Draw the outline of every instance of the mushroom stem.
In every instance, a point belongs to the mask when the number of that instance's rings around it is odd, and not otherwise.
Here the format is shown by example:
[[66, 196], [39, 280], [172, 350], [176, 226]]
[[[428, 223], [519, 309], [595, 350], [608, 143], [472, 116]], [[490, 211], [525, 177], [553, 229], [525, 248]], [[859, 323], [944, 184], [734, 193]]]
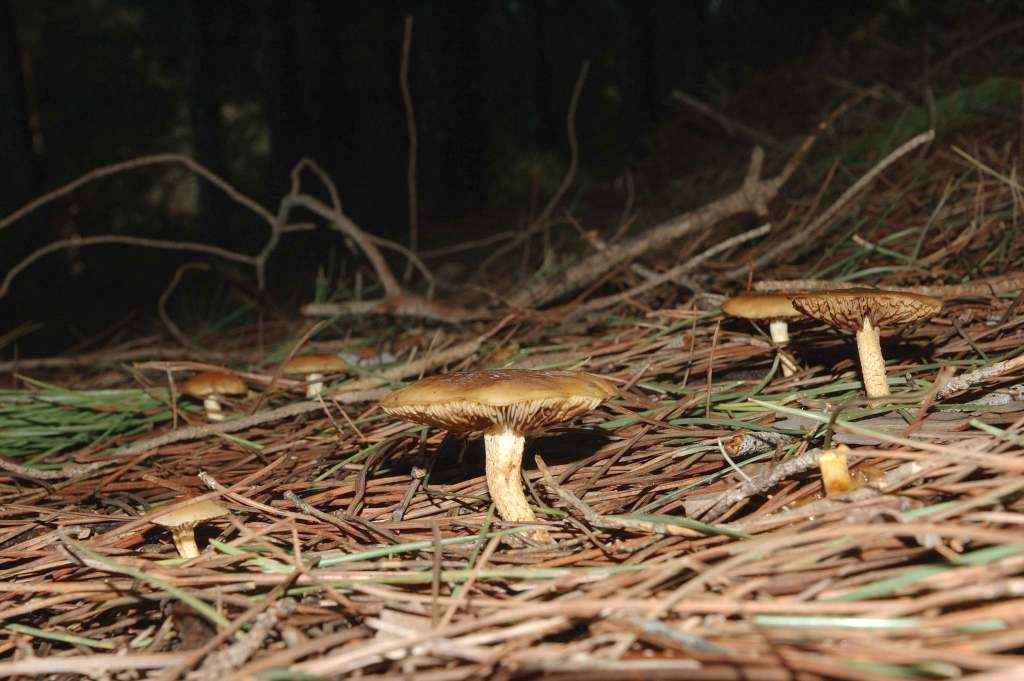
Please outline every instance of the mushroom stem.
[[780, 363], [783, 376], [788, 377], [792, 375], [796, 372], [797, 366], [793, 357], [781, 349], [789, 344], [788, 324], [787, 320], [778, 319], [770, 321], [769, 326], [770, 336], [773, 343], [779, 349]]
[[870, 398], [884, 397], [890, 395], [886, 379], [885, 365], [880, 346], [879, 329], [871, 323], [870, 319], [865, 317], [860, 328], [856, 331], [856, 339], [866, 395]]
[[789, 342], [788, 325], [787, 320], [772, 320], [769, 325], [770, 335], [774, 344], [780, 347], [786, 346]]
[[[524, 436], [507, 428], [501, 428], [485, 433], [484, 437], [486, 461], [486, 479], [488, 490], [501, 518], [508, 521], [535, 521], [536, 517], [529, 504], [523, 490], [520, 470], [525, 440]], [[529, 537], [538, 541], [550, 541], [546, 529], [541, 528], [529, 533]]]
[[322, 393], [324, 385], [320, 379], [323, 379], [323, 374], [314, 372], [306, 375], [305, 377], [308, 383], [306, 390], [306, 399], [314, 399]]
[[189, 523], [187, 524], [175, 527], [172, 530], [173, 541], [181, 557], [185, 559], [193, 558], [200, 555], [195, 539], [194, 529], [195, 523]]
[[209, 395], [204, 400], [204, 406], [208, 420], [213, 421], [224, 421], [224, 416], [216, 395]]
[[855, 486], [849, 472], [847, 457], [848, 446], [841, 444], [836, 447], [822, 452], [819, 456], [819, 463], [824, 489], [826, 496], [831, 496], [848, 491]]

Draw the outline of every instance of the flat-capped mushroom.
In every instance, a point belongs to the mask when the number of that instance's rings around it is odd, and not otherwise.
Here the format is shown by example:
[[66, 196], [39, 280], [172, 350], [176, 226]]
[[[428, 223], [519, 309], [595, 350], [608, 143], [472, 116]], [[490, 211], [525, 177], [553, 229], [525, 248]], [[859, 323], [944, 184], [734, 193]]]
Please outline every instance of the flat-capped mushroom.
[[769, 322], [770, 337], [774, 345], [779, 348], [780, 362], [783, 375], [787, 377], [795, 373], [796, 364], [792, 357], [782, 349], [789, 344], [788, 320], [802, 317], [802, 313], [794, 308], [788, 295], [781, 293], [768, 293], [760, 294], [755, 293], [736, 296], [725, 301], [721, 308], [725, 314], [751, 320], [765, 320]]
[[808, 316], [836, 327], [856, 331], [856, 340], [866, 393], [871, 398], [886, 396], [890, 394], [886, 380], [884, 360], [881, 353], [879, 331], [880, 327], [914, 322], [929, 318], [941, 310], [942, 302], [933, 297], [904, 292], [865, 288], [846, 289], [789, 294], [794, 307]]
[[324, 373], [336, 373], [346, 371], [350, 368], [348, 363], [343, 359], [333, 354], [311, 354], [293, 358], [284, 364], [283, 371], [286, 375], [303, 375], [308, 384], [306, 390], [306, 399], [314, 399], [322, 393]]
[[[534, 521], [535, 516], [523, 491], [520, 471], [525, 435], [571, 419], [596, 407], [615, 394], [615, 385], [600, 377], [581, 371], [504, 370], [461, 372], [430, 377], [391, 393], [382, 400], [381, 407], [386, 412], [409, 421], [462, 433], [483, 430], [486, 456], [486, 478], [488, 489], [501, 517], [509, 521]], [[530, 535], [539, 541], [549, 541], [546, 530], [541, 529]]]
[[235, 374], [213, 371], [208, 371], [190, 377], [180, 388], [182, 394], [198, 399], [203, 399], [207, 417], [211, 421], [224, 421], [224, 416], [219, 402], [220, 396], [229, 395], [244, 394], [248, 391], [245, 383]]
[[184, 506], [153, 518], [153, 523], [171, 529], [174, 543], [181, 557], [187, 559], [199, 556], [199, 551], [195, 541], [194, 529], [197, 524], [203, 521], [228, 514], [229, 511], [212, 500], [202, 500]]

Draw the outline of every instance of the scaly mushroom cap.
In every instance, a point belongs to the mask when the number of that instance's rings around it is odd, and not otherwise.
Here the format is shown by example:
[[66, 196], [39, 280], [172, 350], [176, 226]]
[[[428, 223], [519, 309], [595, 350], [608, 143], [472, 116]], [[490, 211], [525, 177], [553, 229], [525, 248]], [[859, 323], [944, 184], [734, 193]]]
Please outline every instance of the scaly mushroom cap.
[[746, 294], [733, 297], [725, 301], [721, 307], [722, 311], [732, 316], [748, 319], [781, 319], [801, 317], [802, 313], [796, 309], [790, 299], [789, 294], [775, 293], [768, 294]]
[[153, 518], [152, 522], [158, 525], [171, 528], [194, 524], [212, 518], [228, 514], [229, 511], [212, 500], [207, 499], [190, 504]]
[[312, 354], [293, 358], [284, 364], [283, 372], [288, 375], [302, 375], [323, 372], [340, 372], [349, 370], [349, 364], [338, 356], [330, 354]]
[[789, 294], [793, 307], [808, 316], [836, 327], [856, 330], [861, 328], [865, 319], [870, 320], [872, 326], [876, 327], [914, 322], [929, 318], [941, 310], [942, 301], [933, 297], [910, 293], [867, 288], [846, 289]]
[[235, 374], [222, 372], [208, 371], [190, 377], [180, 388], [181, 393], [193, 397], [200, 398], [214, 394], [244, 394], [247, 390], [246, 384]]
[[548, 426], [569, 420], [598, 406], [617, 392], [614, 385], [605, 379], [585, 372], [508, 369], [504, 370], [460, 372], [429, 377], [391, 393], [380, 402], [385, 412], [412, 422], [438, 427], [454, 432], [486, 431], [496, 428], [506, 428], [523, 433], [540, 430]]

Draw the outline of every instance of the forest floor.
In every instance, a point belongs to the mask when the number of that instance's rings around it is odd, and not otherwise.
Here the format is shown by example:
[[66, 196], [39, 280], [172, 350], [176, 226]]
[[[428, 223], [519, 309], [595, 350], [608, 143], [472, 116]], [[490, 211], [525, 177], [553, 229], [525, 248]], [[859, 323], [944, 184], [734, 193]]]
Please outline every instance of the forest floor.
[[[1024, 365], [1019, 356], [1024, 328], [1019, 129], [1003, 119], [964, 136], [942, 135], [871, 177], [850, 200], [837, 199], [866, 168], [835, 163], [816, 190], [773, 201], [768, 216], [708, 221], [683, 240], [615, 267], [547, 309], [497, 305], [453, 324], [365, 315], [354, 325], [330, 324], [299, 340], [309, 320], [236, 329], [188, 351], [157, 338], [123, 339], [79, 356], [3, 363], [18, 385], [0, 392], [0, 670], [2, 678], [195, 679], [650, 679], [1024, 679]], [[497, 367], [586, 370], [614, 381], [618, 395], [572, 424], [529, 438], [524, 463], [529, 498], [555, 543], [538, 543], [495, 515], [485, 486], [482, 443], [389, 418], [376, 404], [384, 394], [426, 373]], [[721, 314], [722, 298], [771, 279], [828, 280], [814, 285], [912, 286], [943, 299], [942, 311], [927, 321], [882, 332], [891, 397], [866, 400], [851, 336], [809, 320], [792, 324], [790, 347], [799, 369], [784, 378], [766, 328]], [[173, 397], [187, 371], [228, 366], [252, 386], [248, 396], [225, 400], [225, 424], [207, 425], [199, 403]], [[167, 530], [150, 522], [170, 504], [192, 497], [214, 498], [231, 512], [197, 528], [201, 556], [182, 561]], [[361, 359], [353, 376], [333, 376], [321, 400], [305, 401], [302, 382], [279, 374], [285, 355], [316, 350]], [[829, 442], [847, 443], [859, 488], [824, 498], [816, 457]], [[644, 288], [643, 282], [771, 219], [771, 237], [722, 249], [689, 270]], [[594, 252], [616, 247], [616, 232], [575, 239]]]

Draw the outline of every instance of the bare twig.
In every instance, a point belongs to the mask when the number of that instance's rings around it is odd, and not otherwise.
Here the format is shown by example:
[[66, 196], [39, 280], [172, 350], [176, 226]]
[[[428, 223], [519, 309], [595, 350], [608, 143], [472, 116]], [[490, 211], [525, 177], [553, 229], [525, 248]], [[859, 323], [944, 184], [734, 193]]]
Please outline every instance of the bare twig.
[[158, 301], [158, 313], [165, 326], [175, 339], [186, 348], [194, 349], [195, 345], [185, 336], [167, 312], [166, 305], [185, 272], [193, 269], [208, 271], [210, 268], [208, 264], [200, 262], [189, 262], [178, 267], [173, 276], [171, 281], [161, 294]]
[[575, 510], [592, 526], [607, 529], [628, 530], [647, 533], [691, 537], [703, 537], [703, 533], [681, 526], [637, 519], [611, 516], [602, 516], [567, 489], [557, 483], [540, 456], [535, 456], [534, 459], [546, 485], [565, 503]]
[[519, 307], [538, 307], [588, 285], [623, 263], [634, 261], [646, 253], [666, 246], [671, 242], [699, 230], [705, 229], [729, 217], [748, 212], [763, 216], [767, 214], [767, 206], [777, 195], [782, 186], [789, 180], [816, 141], [833, 122], [867, 94], [861, 93], [841, 104], [807, 136], [799, 148], [792, 154], [779, 174], [769, 179], [762, 179], [761, 174], [764, 158], [764, 150], [757, 146], [752, 152], [746, 176], [742, 185], [733, 192], [691, 212], [672, 218], [628, 240], [614, 244], [586, 258], [565, 272], [526, 286], [510, 300], [513, 305]]
[[765, 147], [780, 149], [785, 146], [771, 135], [729, 118], [706, 103], [680, 90], [672, 90], [671, 97], [701, 114], [717, 122], [728, 135], [733, 135], [737, 133], [746, 137], [751, 141]]
[[713, 522], [724, 515], [732, 506], [739, 502], [764, 493], [772, 489], [780, 482], [790, 477], [818, 467], [818, 458], [822, 449], [810, 449], [786, 461], [772, 466], [767, 470], [749, 481], [741, 484], [729, 491], [722, 494], [717, 498], [700, 504], [695, 503], [687, 504], [687, 516], [698, 517], [707, 522]]
[[658, 286], [671, 282], [677, 281], [686, 274], [694, 270], [704, 262], [739, 245], [758, 238], [768, 233], [772, 227], [769, 223], [724, 240], [682, 263], [666, 271], [648, 279], [634, 287], [618, 293], [595, 299], [574, 307], [571, 313], [573, 317], [583, 314], [589, 313], [612, 306]]
[[[1014, 272], [993, 277], [971, 281], [959, 284], [937, 285], [918, 285], [904, 286], [886, 285], [885, 289], [910, 292], [946, 299], [969, 297], [986, 297], [1009, 293], [1016, 293], [1024, 289], [1024, 272]], [[862, 283], [844, 281], [807, 279], [809, 280], [762, 280], [754, 284], [753, 289], [757, 291], [799, 291], [804, 290], [850, 288], [863, 286]]]
[[1003, 376], [1024, 367], [1024, 355], [1020, 355], [1014, 358], [1006, 360], [962, 374], [949, 380], [936, 394], [935, 399], [943, 399], [957, 392], [966, 390], [975, 385], [986, 380]]
[[845, 207], [883, 172], [901, 158], [920, 146], [931, 142], [935, 136], [935, 130], [929, 130], [912, 138], [892, 151], [860, 178], [817, 218], [805, 227], [777, 243], [752, 261], [722, 275], [725, 280], [737, 280], [748, 276], [749, 272], [759, 270], [770, 264], [775, 264], [792, 261], [795, 257], [814, 247], [817, 235]]
[[[408, 76], [413, 24], [413, 17], [409, 14], [405, 19], [401, 62], [399, 79], [409, 138], [409, 155], [407, 169], [407, 184], [409, 207], [409, 249], [415, 253], [418, 249], [418, 207], [416, 173], [418, 142], [414, 107], [409, 85]], [[411, 260], [407, 265], [404, 275], [404, 279], [407, 283], [411, 272]]]

